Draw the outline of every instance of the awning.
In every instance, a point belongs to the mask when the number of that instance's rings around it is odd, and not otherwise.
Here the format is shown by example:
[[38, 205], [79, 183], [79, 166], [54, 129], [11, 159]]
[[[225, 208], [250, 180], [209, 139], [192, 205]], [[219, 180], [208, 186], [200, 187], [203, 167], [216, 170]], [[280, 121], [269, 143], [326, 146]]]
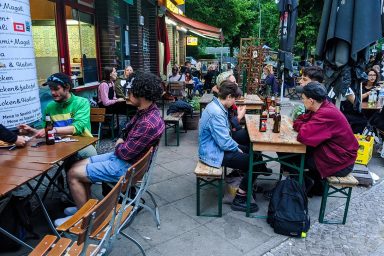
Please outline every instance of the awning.
[[192, 33], [202, 37], [214, 40], [221, 41], [223, 37], [221, 28], [217, 28], [201, 22], [192, 19], [184, 16], [180, 15], [167, 11], [166, 14], [167, 17], [179, 25], [182, 26]]

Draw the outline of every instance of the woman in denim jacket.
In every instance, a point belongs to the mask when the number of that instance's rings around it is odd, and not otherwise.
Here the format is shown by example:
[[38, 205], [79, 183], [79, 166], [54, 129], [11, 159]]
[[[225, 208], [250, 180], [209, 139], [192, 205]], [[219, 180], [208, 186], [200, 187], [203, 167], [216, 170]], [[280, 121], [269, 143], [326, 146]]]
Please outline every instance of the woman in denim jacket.
[[[248, 171], [249, 156], [244, 146], [240, 145], [231, 138], [231, 129], [228, 117], [228, 110], [235, 102], [236, 98], [240, 96], [241, 92], [236, 83], [226, 80], [221, 84], [218, 95], [218, 98], [214, 97], [213, 101], [208, 105], [202, 115], [199, 125], [199, 159], [207, 165], [219, 168], [225, 166], [243, 171], [245, 173], [235, 197], [232, 203], [231, 208], [236, 211], [246, 211], [246, 194], [248, 182], [247, 170]], [[254, 203], [252, 203], [250, 208], [251, 212], [255, 212], [258, 210], [258, 206]], [[255, 180], [256, 175], [252, 176]]]

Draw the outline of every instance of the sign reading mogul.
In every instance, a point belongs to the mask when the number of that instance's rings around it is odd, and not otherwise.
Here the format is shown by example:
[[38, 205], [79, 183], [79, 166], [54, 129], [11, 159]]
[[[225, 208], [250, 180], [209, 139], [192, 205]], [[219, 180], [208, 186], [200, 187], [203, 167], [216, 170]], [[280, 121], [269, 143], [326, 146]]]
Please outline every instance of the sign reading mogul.
[[0, 123], [9, 128], [13, 128], [22, 123], [30, 123], [39, 120], [41, 116], [39, 93], [37, 79], [35, 59], [32, 36], [29, 0], [0, 0]]

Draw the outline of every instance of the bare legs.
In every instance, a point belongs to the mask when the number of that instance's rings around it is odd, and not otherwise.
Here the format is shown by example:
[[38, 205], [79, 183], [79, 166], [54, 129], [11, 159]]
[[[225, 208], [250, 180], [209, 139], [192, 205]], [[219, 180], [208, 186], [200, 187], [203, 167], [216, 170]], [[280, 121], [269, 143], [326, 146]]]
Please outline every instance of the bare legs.
[[86, 165], [89, 163], [89, 159], [84, 159], [79, 161], [72, 165], [71, 169], [68, 172], [68, 181], [71, 193], [75, 203], [78, 209], [79, 209], [87, 202], [90, 197], [91, 193], [91, 181], [87, 177], [86, 169]]

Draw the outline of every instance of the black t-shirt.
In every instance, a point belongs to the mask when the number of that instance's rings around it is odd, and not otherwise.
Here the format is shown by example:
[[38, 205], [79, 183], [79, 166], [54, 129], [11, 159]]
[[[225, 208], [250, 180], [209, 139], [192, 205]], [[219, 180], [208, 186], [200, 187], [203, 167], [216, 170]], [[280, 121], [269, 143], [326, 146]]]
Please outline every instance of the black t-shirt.
[[17, 139], [17, 135], [9, 130], [7, 128], [0, 124], [0, 140], [10, 143], [14, 143]]

